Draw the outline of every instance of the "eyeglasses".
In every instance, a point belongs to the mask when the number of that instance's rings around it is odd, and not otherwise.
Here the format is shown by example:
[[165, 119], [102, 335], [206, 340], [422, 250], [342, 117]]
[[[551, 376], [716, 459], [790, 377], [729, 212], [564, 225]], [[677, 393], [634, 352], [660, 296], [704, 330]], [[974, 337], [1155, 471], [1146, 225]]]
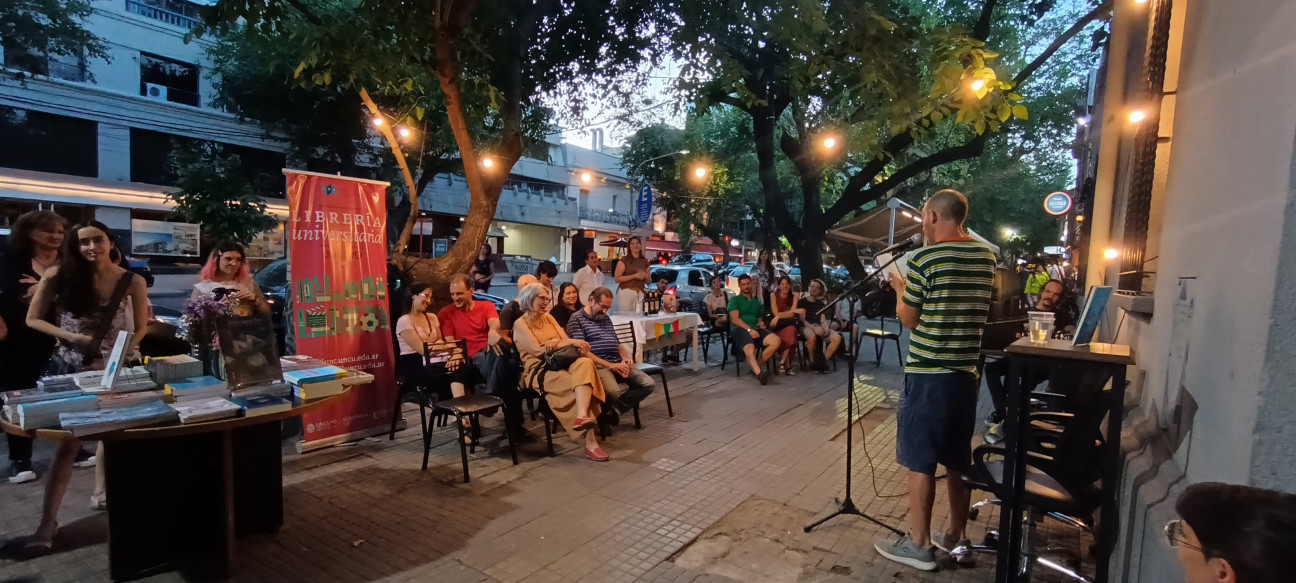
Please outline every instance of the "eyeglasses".
[[419, 297], [430, 300], [433, 299], [433, 295], [429, 293], [421, 293], [416, 296]]
[[1169, 546], [1173, 547], [1177, 547], [1181, 546], [1201, 552], [1204, 552], [1201, 547], [1187, 542], [1184, 537], [1183, 527], [1183, 523], [1181, 519], [1176, 519], [1168, 522], [1164, 527], [1163, 531]]

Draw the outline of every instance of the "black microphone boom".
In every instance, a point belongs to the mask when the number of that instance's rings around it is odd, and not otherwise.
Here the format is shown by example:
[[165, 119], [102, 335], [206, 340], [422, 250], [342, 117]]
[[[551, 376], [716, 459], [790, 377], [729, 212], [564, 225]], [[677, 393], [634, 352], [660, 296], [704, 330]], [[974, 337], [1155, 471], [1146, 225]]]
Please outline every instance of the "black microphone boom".
[[907, 251], [912, 248], [921, 245], [923, 238], [921, 234], [915, 234], [908, 239], [887, 247], [876, 253], [875, 255], [879, 255], [892, 253], [897, 254]]

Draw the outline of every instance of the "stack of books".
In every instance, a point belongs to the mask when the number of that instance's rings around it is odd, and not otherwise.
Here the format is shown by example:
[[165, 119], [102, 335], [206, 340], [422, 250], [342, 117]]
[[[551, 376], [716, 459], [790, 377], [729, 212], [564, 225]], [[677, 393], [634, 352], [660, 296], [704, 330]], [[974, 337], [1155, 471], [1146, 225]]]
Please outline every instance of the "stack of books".
[[98, 400], [93, 396], [85, 395], [67, 398], [39, 401], [6, 406], [7, 409], [12, 407], [12, 413], [8, 413], [10, 420], [22, 428], [28, 430], [58, 426], [60, 422], [60, 416], [64, 414], [96, 411], [98, 407]]
[[348, 374], [347, 370], [337, 366], [325, 365], [326, 366], [287, 371], [283, 373], [284, 380], [292, 385], [294, 396], [302, 400], [309, 400], [323, 398], [339, 394], [345, 391], [345, 386], [342, 381]]
[[284, 398], [290, 398], [293, 392], [292, 384], [282, 381], [267, 382], [269, 383], [258, 384], [232, 389], [230, 393], [232, 397], [249, 398], [263, 396], [272, 396]]
[[59, 422], [65, 430], [71, 432], [73, 436], [78, 437], [111, 431], [147, 426], [176, 420], [177, 413], [160, 399], [154, 399], [134, 406], [88, 412], [74, 413], [63, 413], [59, 415]]
[[203, 369], [201, 361], [189, 355], [174, 355], [176, 356], [156, 357], [146, 358], [144, 368], [148, 370], [153, 380], [160, 386], [194, 377], [199, 377], [203, 375]]
[[143, 367], [122, 368], [111, 388], [101, 388], [105, 371], [89, 371], [78, 373], [74, 376], [75, 381], [78, 386], [90, 393], [123, 393], [135, 391], [149, 391], [157, 389], [157, 385], [152, 379], [148, 370]]
[[172, 398], [174, 402], [180, 403], [215, 398], [223, 398], [229, 395], [229, 390], [226, 382], [210, 376], [188, 378], [178, 382], [166, 383], [165, 388], [165, 394]]
[[6, 405], [15, 405], [81, 396], [85, 393], [69, 381], [66, 385], [39, 386], [22, 390], [5, 392], [1, 394]]
[[303, 355], [282, 356], [280, 360], [282, 372], [287, 372], [329, 366], [329, 363], [314, 357]]
[[164, 392], [160, 390], [149, 390], [147, 391], [115, 392], [98, 394], [97, 398], [99, 402], [99, 410], [112, 409], [137, 405], [155, 399], [162, 400], [165, 396]]
[[243, 409], [238, 405], [224, 398], [212, 398], [173, 404], [169, 405], [178, 415], [181, 423], [196, 423], [219, 420], [238, 416]]
[[245, 417], [253, 417], [291, 410], [293, 405], [287, 399], [277, 396], [265, 395], [246, 397], [232, 397], [230, 401], [241, 408]]
[[65, 388], [80, 389], [75, 380], [76, 374], [72, 374], [54, 375], [41, 378], [37, 382], [37, 388], [47, 389], [50, 388]]

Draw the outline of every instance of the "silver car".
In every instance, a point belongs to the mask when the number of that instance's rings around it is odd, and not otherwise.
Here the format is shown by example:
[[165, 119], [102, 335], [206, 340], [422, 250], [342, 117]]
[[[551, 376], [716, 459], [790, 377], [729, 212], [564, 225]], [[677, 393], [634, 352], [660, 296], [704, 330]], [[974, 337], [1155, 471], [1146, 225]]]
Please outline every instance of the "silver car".
[[650, 267], [651, 278], [650, 289], [656, 289], [658, 282], [663, 279], [667, 280], [668, 287], [665, 293], [669, 293], [674, 290], [676, 297], [680, 300], [681, 309], [694, 310], [702, 304], [704, 298], [710, 291], [710, 282], [713, 276], [710, 270], [704, 267], [687, 265], [662, 265]]

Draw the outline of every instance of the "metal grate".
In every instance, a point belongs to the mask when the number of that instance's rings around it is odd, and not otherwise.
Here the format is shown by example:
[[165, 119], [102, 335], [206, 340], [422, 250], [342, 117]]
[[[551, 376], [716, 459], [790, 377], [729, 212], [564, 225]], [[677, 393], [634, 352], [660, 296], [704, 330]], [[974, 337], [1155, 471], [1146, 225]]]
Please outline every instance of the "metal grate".
[[1132, 171], [1128, 187], [1123, 235], [1123, 252], [1118, 289], [1139, 292], [1145, 275], [1144, 266], [1150, 216], [1160, 120], [1160, 107], [1163, 93], [1173, 0], [1158, 0], [1154, 9], [1152, 31], [1145, 58], [1142, 93], [1143, 101], [1149, 108], [1149, 114], [1135, 133]]

